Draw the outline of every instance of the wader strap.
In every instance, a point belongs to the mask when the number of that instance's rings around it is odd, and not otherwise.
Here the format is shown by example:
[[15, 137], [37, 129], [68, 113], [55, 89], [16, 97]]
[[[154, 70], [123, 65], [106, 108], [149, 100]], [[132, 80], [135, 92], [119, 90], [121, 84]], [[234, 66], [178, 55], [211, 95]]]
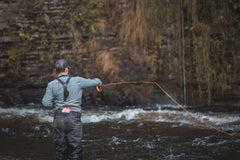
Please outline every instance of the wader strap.
[[64, 100], [65, 102], [69, 94], [69, 91], [67, 90], [67, 86], [71, 78], [72, 77], [69, 77], [66, 82], [63, 82], [61, 79], [57, 78], [58, 81], [63, 85], [64, 91]]

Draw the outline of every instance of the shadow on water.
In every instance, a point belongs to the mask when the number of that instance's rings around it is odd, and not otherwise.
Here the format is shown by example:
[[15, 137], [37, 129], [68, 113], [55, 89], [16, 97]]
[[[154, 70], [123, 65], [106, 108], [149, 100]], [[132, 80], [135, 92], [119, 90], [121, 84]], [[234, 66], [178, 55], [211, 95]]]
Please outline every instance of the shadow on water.
[[[84, 133], [83, 140], [83, 154], [85, 160], [117, 160], [121, 159], [138, 160], [154, 160], [158, 159], [169, 160], [194, 159], [229, 160], [238, 160], [240, 157], [240, 137], [239, 133], [240, 123], [240, 111], [227, 112], [213, 111], [205, 111], [201, 112], [199, 108], [190, 108], [196, 115], [218, 127], [232, 133], [235, 136], [228, 136], [200, 124], [186, 115], [183, 111], [178, 110], [175, 106], [155, 106], [146, 110], [138, 108], [127, 107], [116, 110], [106, 107], [107, 109], [99, 109], [102, 111], [88, 110], [82, 115]], [[0, 160], [39, 160], [43, 159], [49, 160], [54, 159], [54, 148], [51, 123], [52, 119], [52, 111], [41, 109], [17, 109], [19, 108], [4, 109], [0, 108], [0, 135], [1, 139], [0, 144]]]

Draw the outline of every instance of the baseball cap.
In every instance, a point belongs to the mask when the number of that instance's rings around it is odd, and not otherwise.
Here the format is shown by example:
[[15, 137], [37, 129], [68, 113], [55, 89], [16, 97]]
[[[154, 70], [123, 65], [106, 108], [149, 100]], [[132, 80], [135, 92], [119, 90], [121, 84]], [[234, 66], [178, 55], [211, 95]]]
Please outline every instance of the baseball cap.
[[69, 66], [69, 65], [65, 59], [59, 59], [61, 60], [57, 60], [55, 63], [55, 68], [59, 68], [59, 66], [63, 69], [67, 68], [67, 66], [70, 70], [71, 66]]

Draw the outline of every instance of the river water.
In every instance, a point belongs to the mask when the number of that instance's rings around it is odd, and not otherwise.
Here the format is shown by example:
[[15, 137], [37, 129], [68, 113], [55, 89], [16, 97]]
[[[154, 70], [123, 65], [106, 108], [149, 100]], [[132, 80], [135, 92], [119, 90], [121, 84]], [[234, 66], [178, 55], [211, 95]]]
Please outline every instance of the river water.
[[[116, 107], [110, 106], [99, 106], [94, 109], [86, 109], [82, 115], [83, 129], [83, 155], [85, 160], [181, 160], [206, 160], [240, 160], [240, 109], [236, 107], [200, 107], [186, 106], [188, 110], [202, 120], [224, 131], [231, 133], [234, 136], [230, 136], [217, 131], [203, 124], [175, 105], [160, 105], [143, 106], [139, 107], [133, 106]], [[0, 107], [0, 160], [50, 160], [54, 159], [54, 147], [52, 133], [52, 127], [53, 115], [52, 110], [39, 107], [21, 105], [16, 107]]]

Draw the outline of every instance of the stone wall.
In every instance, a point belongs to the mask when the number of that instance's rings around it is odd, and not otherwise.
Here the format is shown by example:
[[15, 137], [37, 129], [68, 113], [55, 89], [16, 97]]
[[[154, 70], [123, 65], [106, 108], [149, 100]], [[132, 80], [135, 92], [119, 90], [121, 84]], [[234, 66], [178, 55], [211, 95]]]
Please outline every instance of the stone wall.
[[[160, 28], [161, 36], [149, 42], [141, 41], [141, 36], [128, 33], [133, 40], [136, 36], [136, 42], [140, 41], [139, 46], [129, 42], [123, 32], [124, 28], [124, 24], [128, 25], [124, 16], [132, 15], [137, 11], [138, 3], [122, 0], [105, 0], [101, 1], [93, 0], [35, 0], [31, 1], [25, 0], [2, 0], [0, 3], [0, 46], [1, 50], [0, 55], [0, 98], [1, 104], [40, 103], [48, 82], [55, 78], [53, 67], [56, 60], [60, 58], [64, 58], [68, 60], [72, 67], [71, 74], [73, 76], [79, 75], [88, 78], [100, 77], [104, 83], [135, 80], [156, 81], [160, 83], [172, 95], [182, 102], [183, 96], [181, 62], [181, 40], [179, 24], [171, 24], [168, 19], [162, 19], [164, 28]], [[125, 85], [121, 86], [114, 86], [104, 89], [104, 93], [100, 95], [93, 89], [89, 89], [84, 92], [83, 100], [85, 104], [99, 104], [122, 105], [130, 104], [134, 105], [139, 104], [145, 104], [149, 102], [165, 103], [169, 103], [165, 95], [155, 87], [143, 85]], [[239, 84], [239, 69], [235, 69], [235, 75], [231, 82], [232, 88], [221, 94], [213, 93], [213, 104], [220, 105], [232, 105], [239, 106], [240, 89]], [[196, 82], [191, 75], [191, 70], [186, 67], [187, 89], [188, 102], [192, 104], [196, 104], [202, 103], [197, 95], [198, 90], [196, 86]], [[229, 54], [229, 60], [235, 65], [240, 63], [239, 51], [234, 50], [230, 50], [230, 54], [235, 51], [239, 53], [234, 55]], [[170, 14], [178, 15], [174, 9], [172, 14], [171, 10], [163, 6], [162, 7]], [[169, 1], [166, 6], [174, 8], [176, 4]], [[140, 32], [141, 28], [130, 28], [134, 32]], [[136, 9], [134, 13], [128, 12], [129, 8]], [[191, 67], [191, 62], [187, 62], [186, 65]], [[175, 22], [173, 18], [173, 23], [180, 23], [179, 19]], [[136, 23], [144, 23], [144, 21], [136, 21]], [[150, 32], [151, 28], [146, 31]]]

